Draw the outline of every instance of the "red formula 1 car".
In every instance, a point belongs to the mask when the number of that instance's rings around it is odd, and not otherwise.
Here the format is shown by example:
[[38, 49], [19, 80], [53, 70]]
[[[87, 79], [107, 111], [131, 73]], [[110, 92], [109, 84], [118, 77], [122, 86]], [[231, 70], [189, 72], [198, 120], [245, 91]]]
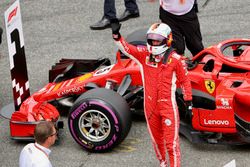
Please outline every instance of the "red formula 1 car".
[[[40, 90], [27, 98], [21, 105], [20, 109], [12, 114], [10, 121], [10, 130], [12, 139], [28, 139], [32, 138], [34, 126], [38, 121], [47, 120], [57, 122], [59, 119], [59, 115], [65, 112], [69, 112], [68, 119], [68, 125], [72, 136], [76, 142], [88, 151], [99, 152], [110, 150], [124, 140], [130, 129], [131, 125], [131, 113], [134, 111], [143, 111], [143, 87], [139, 68], [135, 62], [126, 58], [118, 51], [116, 55], [117, 59], [115, 63], [111, 65], [109, 59], [89, 60], [81, 60], [63, 59], [52, 67], [49, 74], [49, 83]], [[194, 143], [200, 142], [213, 143], [242, 144], [250, 144], [250, 104], [248, 100], [250, 97], [250, 39], [231, 39], [205, 49], [188, 62], [189, 74], [192, 83], [193, 93], [193, 116], [191, 121], [186, 118], [186, 110], [182, 96], [181, 89], [177, 89], [176, 96], [179, 109], [181, 122], [180, 133]], [[145, 47], [145, 30], [135, 31], [127, 40], [138, 47]]]
[[[181, 133], [191, 141], [194, 142], [222, 143], [227, 144], [245, 144], [250, 142], [250, 118], [249, 114], [250, 110], [250, 104], [248, 100], [250, 97], [250, 39], [233, 39], [224, 41], [214, 46], [208, 48], [202, 51], [194, 57], [193, 56], [192, 62], [189, 67], [189, 76], [191, 80], [193, 97], [193, 117], [191, 126], [186, 125], [185, 121], [181, 121]], [[178, 105], [183, 118], [184, 109], [181, 109], [181, 99], [179, 99]]]

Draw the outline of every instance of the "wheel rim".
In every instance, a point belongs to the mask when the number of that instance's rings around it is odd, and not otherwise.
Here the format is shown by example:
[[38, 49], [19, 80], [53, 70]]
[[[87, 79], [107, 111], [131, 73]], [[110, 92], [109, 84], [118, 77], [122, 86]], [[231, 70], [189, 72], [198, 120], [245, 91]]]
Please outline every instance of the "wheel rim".
[[111, 125], [109, 119], [101, 112], [97, 110], [88, 110], [80, 117], [78, 125], [81, 133], [87, 139], [94, 142], [99, 142], [104, 140], [108, 136], [109, 136], [111, 129]]

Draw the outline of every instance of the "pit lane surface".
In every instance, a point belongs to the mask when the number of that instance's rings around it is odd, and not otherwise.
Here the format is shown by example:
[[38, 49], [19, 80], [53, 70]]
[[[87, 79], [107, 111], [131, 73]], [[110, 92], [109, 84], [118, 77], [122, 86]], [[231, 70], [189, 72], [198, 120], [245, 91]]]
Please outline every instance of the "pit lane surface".
[[[45, 85], [48, 81], [48, 71], [51, 66], [62, 58], [90, 58], [109, 57], [114, 60], [116, 48], [111, 37], [111, 30], [93, 31], [89, 29], [89, 25], [97, 21], [102, 17], [103, 11], [103, 1], [97, 0], [24, 0], [20, 0], [26, 54], [31, 91], [33, 93]], [[67, 118], [63, 118], [65, 125], [63, 132], [57, 145], [52, 148], [52, 153], [50, 158], [54, 166], [61, 167], [124, 167], [128, 166], [135, 167], [157, 167], [158, 163], [155, 156], [147, 130], [145, 121], [141, 120], [134, 120], [129, 134], [123, 143], [116, 149], [108, 153], [96, 154], [94, 153], [90, 154], [83, 150], [72, 138], [67, 127]], [[201, 7], [205, 0], [199, 0], [200, 11], [199, 16], [204, 44], [206, 47], [226, 39], [237, 37], [250, 38], [250, 1], [220, 0], [210, 0], [205, 8]], [[247, 167], [250, 163], [250, 147], [237, 147], [201, 144], [203, 145], [196, 145], [189, 143], [186, 139], [181, 138], [182, 159], [181, 163], [183, 167], [222, 167], [235, 158], [237, 167]], [[8, 121], [0, 117], [0, 166], [5, 167], [11, 167], [18, 166], [18, 160], [20, 151], [26, 143], [21, 143], [13, 141], [9, 138], [9, 128]], [[158, 21], [158, 1], [154, 2], [149, 2], [146, 0], [138, 0], [141, 17], [127, 21], [122, 23], [121, 34], [125, 36], [135, 30], [142, 28], [146, 28], [153, 23]], [[5, 33], [3, 36], [3, 42], [0, 46], [0, 108], [12, 102], [12, 95], [6, 37]], [[0, 1], [0, 26], [5, 27], [4, 22], [4, 11], [15, 1], [11, 0], [5, 1]], [[123, 1], [116, 1], [117, 13], [122, 13], [124, 9]]]

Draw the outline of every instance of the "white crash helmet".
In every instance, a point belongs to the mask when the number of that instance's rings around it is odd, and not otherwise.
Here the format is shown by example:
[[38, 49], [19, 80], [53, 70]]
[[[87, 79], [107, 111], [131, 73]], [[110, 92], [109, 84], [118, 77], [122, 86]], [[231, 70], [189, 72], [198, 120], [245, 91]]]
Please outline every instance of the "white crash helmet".
[[[172, 34], [171, 29], [167, 24], [161, 23], [154, 23], [149, 29], [147, 32], [147, 48], [149, 52], [153, 55], [160, 55], [166, 51], [171, 45], [172, 39]], [[161, 41], [159, 44], [155, 45], [154, 46], [153, 41]]]

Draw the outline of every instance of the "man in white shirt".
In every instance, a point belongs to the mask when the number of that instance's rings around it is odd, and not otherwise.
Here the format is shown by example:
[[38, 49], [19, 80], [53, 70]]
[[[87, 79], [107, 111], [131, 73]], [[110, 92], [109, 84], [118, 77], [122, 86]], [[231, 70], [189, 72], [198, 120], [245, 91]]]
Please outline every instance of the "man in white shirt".
[[54, 144], [57, 137], [57, 132], [52, 122], [51, 122], [44, 121], [37, 124], [34, 133], [35, 143], [31, 143], [26, 145], [22, 150], [20, 154], [19, 161], [19, 167], [52, 167], [52, 165], [49, 159], [49, 155], [51, 152], [50, 147]]
[[162, 22], [167, 24], [168, 25], [169, 25], [172, 30], [173, 36], [173, 46], [178, 54], [183, 55], [185, 50], [185, 44], [192, 54], [194, 56], [202, 50], [204, 49], [204, 47], [202, 43], [202, 36], [200, 30], [200, 26], [197, 14], [198, 8], [197, 10], [197, 5], [196, 0], [160, 0], [160, 18]]

